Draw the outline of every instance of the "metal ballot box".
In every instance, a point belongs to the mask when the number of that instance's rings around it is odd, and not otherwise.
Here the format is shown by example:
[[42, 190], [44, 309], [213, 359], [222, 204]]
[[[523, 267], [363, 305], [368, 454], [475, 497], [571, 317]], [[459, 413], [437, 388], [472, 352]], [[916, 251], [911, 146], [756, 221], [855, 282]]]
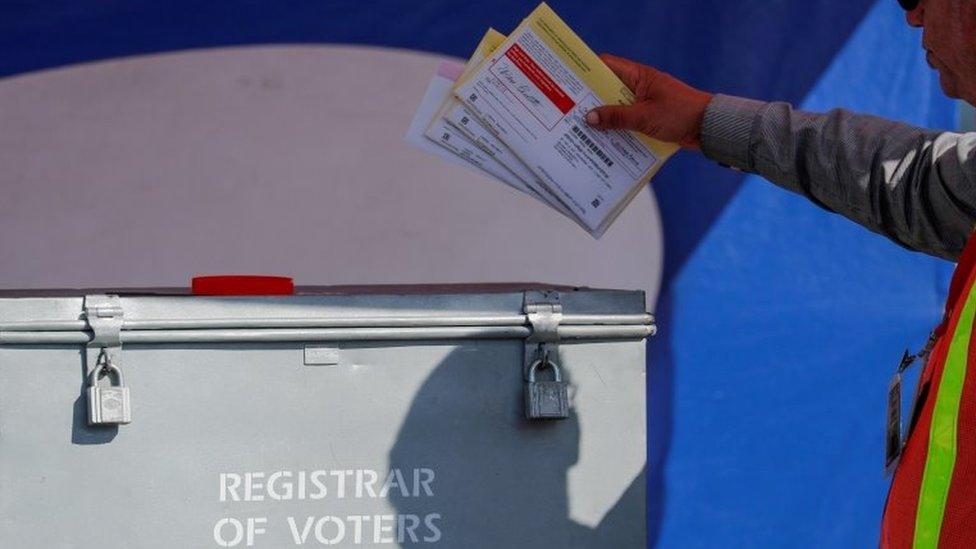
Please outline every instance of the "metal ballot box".
[[[0, 292], [0, 546], [7, 548], [52, 547], [90, 548], [339, 547], [553, 548], [645, 546], [645, 339], [654, 333], [653, 317], [646, 313], [643, 292], [518, 286], [477, 288], [380, 288], [304, 290], [293, 296], [206, 297], [155, 292]], [[560, 390], [565, 390], [568, 417], [559, 420]], [[534, 405], [545, 413], [530, 420]]]

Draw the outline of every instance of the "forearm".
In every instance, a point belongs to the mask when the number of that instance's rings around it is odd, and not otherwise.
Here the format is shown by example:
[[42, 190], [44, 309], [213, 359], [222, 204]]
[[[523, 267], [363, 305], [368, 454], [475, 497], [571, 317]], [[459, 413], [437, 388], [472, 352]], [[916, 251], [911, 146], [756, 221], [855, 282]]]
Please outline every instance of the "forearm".
[[976, 134], [940, 133], [882, 119], [838, 110], [825, 114], [815, 114], [793, 111], [786, 103], [764, 103], [717, 95], [707, 109], [702, 129], [701, 144], [703, 153], [714, 160], [764, 177], [907, 247], [949, 259], [957, 258], [976, 222]]

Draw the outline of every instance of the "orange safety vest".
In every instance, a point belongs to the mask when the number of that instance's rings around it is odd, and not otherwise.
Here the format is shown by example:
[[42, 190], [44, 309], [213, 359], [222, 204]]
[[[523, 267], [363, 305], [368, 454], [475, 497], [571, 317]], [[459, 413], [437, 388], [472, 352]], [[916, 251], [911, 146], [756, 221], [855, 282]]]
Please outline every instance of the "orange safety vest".
[[954, 273], [943, 319], [934, 333], [934, 342], [920, 377], [914, 409], [910, 419], [908, 436], [890, 488], [882, 524], [881, 545], [882, 549], [976, 548], [976, 338], [973, 333], [976, 310], [976, 233], [969, 239]]

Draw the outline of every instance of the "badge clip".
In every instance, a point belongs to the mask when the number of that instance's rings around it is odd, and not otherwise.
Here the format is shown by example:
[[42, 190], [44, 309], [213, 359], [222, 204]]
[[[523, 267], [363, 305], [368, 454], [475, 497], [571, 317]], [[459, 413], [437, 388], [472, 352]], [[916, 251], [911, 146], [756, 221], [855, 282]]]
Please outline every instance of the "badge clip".
[[916, 354], [911, 354], [906, 348], [904, 352], [896, 372], [889, 383], [887, 403], [885, 442], [885, 475], [890, 476], [898, 465], [900, 456], [906, 442], [907, 436], [903, 428], [902, 415], [902, 399], [903, 373], [911, 367], [920, 359], [924, 361], [932, 350], [936, 339], [934, 331], [929, 337], [923, 350]]

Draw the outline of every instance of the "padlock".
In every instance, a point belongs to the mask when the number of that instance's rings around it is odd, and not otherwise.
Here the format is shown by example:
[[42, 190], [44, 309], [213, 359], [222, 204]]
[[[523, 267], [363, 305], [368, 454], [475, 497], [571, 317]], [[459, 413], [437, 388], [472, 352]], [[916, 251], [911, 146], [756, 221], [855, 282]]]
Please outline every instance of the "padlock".
[[[525, 414], [526, 419], [564, 419], [569, 417], [569, 406], [568, 385], [562, 379], [561, 371], [557, 364], [546, 359], [538, 359], [529, 367], [528, 378], [524, 388]], [[548, 368], [553, 370], [554, 377], [553, 381], [536, 381], [538, 370]]]
[[[91, 375], [90, 385], [88, 389], [88, 404], [89, 410], [88, 425], [112, 425], [127, 424], [131, 422], [129, 389], [125, 386], [121, 370], [107, 359], [97, 365]], [[116, 373], [117, 385], [102, 387], [98, 386], [99, 377], [106, 368], [109, 372], [108, 376], [111, 382], [111, 373]]]

